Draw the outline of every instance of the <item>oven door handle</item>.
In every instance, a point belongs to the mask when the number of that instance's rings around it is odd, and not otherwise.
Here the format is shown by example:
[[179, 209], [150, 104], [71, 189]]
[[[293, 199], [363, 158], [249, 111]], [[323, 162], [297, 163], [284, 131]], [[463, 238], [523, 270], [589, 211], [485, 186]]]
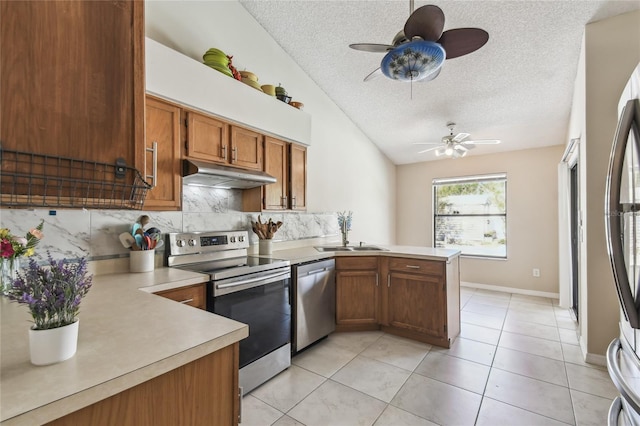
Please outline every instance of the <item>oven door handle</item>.
[[216, 289], [221, 289], [235, 287], [253, 283], [261, 281], [271, 280], [277, 278], [290, 278], [290, 271], [285, 271], [287, 272], [282, 272], [275, 274], [242, 280], [227, 284], [216, 284]]

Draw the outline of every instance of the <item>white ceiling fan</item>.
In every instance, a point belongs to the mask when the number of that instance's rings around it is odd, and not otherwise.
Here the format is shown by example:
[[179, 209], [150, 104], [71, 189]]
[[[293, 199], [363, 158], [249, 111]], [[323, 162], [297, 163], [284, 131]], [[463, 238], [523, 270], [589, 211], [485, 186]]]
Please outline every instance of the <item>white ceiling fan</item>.
[[469, 150], [474, 149], [477, 145], [488, 144], [498, 144], [502, 141], [496, 139], [470, 140], [465, 140], [471, 135], [467, 133], [459, 133], [454, 136], [454, 129], [455, 123], [448, 121], [447, 126], [450, 130], [450, 134], [443, 137], [442, 138], [441, 142], [434, 143], [430, 142], [418, 142], [413, 144], [418, 145], [437, 145], [435, 146], [418, 152], [418, 154], [434, 151], [436, 156], [448, 156], [454, 158], [460, 158], [466, 156]]

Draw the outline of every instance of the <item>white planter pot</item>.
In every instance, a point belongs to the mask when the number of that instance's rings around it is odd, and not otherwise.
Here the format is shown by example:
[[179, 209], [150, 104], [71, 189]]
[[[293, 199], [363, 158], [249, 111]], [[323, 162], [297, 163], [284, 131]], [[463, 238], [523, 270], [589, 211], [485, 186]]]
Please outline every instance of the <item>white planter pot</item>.
[[76, 353], [79, 327], [79, 320], [69, 325], [57, 328], [42, 330], [29, 329], [30, 357], [32, 365], [47, 365], [57, 363], [69, 359]]

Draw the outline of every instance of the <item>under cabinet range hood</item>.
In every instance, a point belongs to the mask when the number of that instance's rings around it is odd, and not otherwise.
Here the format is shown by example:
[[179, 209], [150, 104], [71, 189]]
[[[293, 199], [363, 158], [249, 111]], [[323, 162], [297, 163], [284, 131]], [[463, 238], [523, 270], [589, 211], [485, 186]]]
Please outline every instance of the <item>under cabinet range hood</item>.
[[245, 170], [192, 159], [185, 159], [183, 162], [183, 184], [217, 188], [234, 189], [249, 189], [277, 182], [276, 178], [264, 172], [260, 171]]

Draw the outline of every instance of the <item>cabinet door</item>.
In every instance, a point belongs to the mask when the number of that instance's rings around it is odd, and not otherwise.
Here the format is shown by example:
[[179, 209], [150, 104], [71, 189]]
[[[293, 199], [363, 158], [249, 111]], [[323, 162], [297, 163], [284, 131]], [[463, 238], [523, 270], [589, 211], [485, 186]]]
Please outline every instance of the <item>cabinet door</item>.
[[434, 276], [390, 272], [388, 286], [388, 313], [390, 326], [420, 333], [430, 336], [445, 337], [445, 317], [446, 313], [445, 298], [442, 280]]
[[187, 112], [187, 131], [188, 135], [186, 149], [186, 155], [193, 158], [226, 164], [230, 154], [228, 147], [228, 124], [216, 119], [193, 112]]
[[263, 135], [237, 126], [231, 126], [231, 150], [230, 161], [232, 165], [248, 169], [259, 170], [263, 170], [263, 163], [262, 159], [263, 151]]
[[295, 144], [291, 144], [290, 151], [290, 205], [292, 210], [306, 210], [306, 186], [307, 164], [307, 151], [306, 147]]
[[144, 78], [144, 1], [59, 1], [0, 1], [0, 37], [2, 44], [0, 51], [0, 115], [4, 124], [0, 127], [0, 139], [5, 150], [16, 150], [114, 164], [117, 157], [123, 157], [129, 166], [140, 167], [143, 158], [145, 85]]
[[144, 206], [144, 210], [179, 210], [181, 205], [180, 149], [180, 107], [152, 98], [146, 98], [146, 135], [145, 156], [143, 178], [154, 187], [147, 194]]
[[376, 324], [378, 323], [379, 288], [378, 275], [377, 271], [337, 271], [336, 276], [336, 323], [342, 325], [353, 325]]
[[287, 208], [287, 193], [288, 171], [288, 143], [269, 137], [265, 137], [265, 172], [275, 177], [278, 182], [264, 186], [264, 199], [263, 208], [267, 210], [283, 210]]

